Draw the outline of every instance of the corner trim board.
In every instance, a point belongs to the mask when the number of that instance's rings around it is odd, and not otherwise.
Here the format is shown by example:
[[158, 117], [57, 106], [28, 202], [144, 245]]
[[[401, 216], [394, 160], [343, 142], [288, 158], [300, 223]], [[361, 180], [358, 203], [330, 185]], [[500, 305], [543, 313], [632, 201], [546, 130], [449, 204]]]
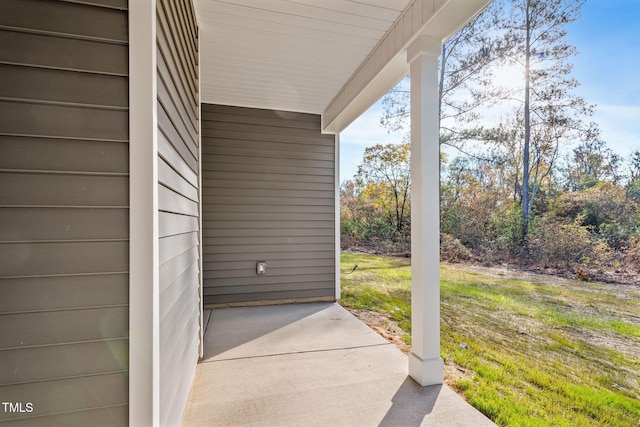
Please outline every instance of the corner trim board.
[[160, 367], [159, 358], [159, 297], [158, 193], [157, 184], [158, 178], [157, 157], [158, 147], [157, 124], [157, 79], [156, 36], [156, 0], [138, 0], [129, 2], [129, 103], [130, 207], [129, 295], [130, 299], [129, 312], [130, 339], [129, 344], [129, 425], [158, 425], [160, 393], [159, 386]]

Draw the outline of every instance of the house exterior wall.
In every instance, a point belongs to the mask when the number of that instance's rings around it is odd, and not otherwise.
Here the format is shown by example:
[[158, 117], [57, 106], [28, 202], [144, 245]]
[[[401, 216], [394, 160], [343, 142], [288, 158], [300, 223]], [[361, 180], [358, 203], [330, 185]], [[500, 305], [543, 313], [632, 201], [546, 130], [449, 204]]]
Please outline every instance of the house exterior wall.
[[[202, 104], [203, 232], [204, 304], [248, 302], [289, 299], [332, 299], [335, 295], [335, 136], [320, 133], [320, 115]], [[256, 275], [256, 261], [267, 261], [267, 275]]]
[[158, 164], [159, 285], [160, 353], [160, 421], [162, 425], [179, 425], [198, 359], [200, 302], [199, 233], [199, 163], [200, 159], [199, 122], [198, 59], [197, 24], [191, 2], [157, 0], [157, 60]]
[[128, 199], [128, 61], [127, 2], [123, 0], [76, 2], [29, 0], [3, 0], [0, 4], [0, 178], [0, 370], [0, 395], [3, 402], [20, 403], [24, 412], [0, 411], [0, 421], [12, 425], [125, 425], [128, 418]]

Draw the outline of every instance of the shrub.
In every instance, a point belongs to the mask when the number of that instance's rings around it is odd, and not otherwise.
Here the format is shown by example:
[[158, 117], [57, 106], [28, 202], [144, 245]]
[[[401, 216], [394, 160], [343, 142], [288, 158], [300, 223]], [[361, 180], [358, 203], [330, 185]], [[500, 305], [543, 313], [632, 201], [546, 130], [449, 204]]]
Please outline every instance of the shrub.
[[636, 237], [630, 242], [629, 246], [625, 252], [626, 262], [630, 265], [640, 266], [640, 237]]
[[448, 234], [442, 232], [440, 242], [440, 253], [441, 259], [449, 261], [463, 261], [472, 259], [472, 255], [471, 251], [462, 244], [459, 240]]
[[516, 204], [513, 205], [499, 211], [493, 216], [491, 225], [492, 233], [494, 236], [490, 244], [491, 248], [495, 253], [514, 256], [520, 251], [522, 223], [520, 207]]
[[529, 246], [529, 253], [532, 259], [547, 267], [565, 267], [575, 264], [590, 264], [596, 248], [596, 243], [593, 239], [588, 227], [581, 225], [583, 221], [583, 215], [579, 215], [571, 224], [555, 219], [544, 217], [534, 221], [530, 235]]

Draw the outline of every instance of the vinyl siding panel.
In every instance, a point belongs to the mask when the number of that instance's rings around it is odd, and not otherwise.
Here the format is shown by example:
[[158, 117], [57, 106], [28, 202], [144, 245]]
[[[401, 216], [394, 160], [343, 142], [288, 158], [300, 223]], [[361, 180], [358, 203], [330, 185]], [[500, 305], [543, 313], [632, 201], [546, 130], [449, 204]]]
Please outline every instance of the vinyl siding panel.
[[67, 241], [59, 242], [37, 241], [35, 242], [13, 242], [5, 244], [0, 244], [0, 257], [4, 262], [0, 265], [0, 274], [4, 277], [21, 277], [104, 273], [119, 273], [128, 271], [128, 241]]
[[47, 276], [25, 277], [2, 280], [0, 290], [0, 311], [4, 314], [27, 312], [42, 312], [79, 309], [87, 307], [100, 307], [125, 306], [128, 302], [128, 276], [125, 272], [121, 274], [91, 274], [67, 276], [62, 275], [54, 276]]
[[[317, 289], [307, 290], [296, 289], [298, 290], [287, 289], [276, 291], [271, 290], [266, 292], [252, 292], [252, 301], [260, 301], [267, 302], [271, 300], [304, 299], [314, 299], [312, 298], [325, 299], [331, 296], [327, 294], [324, 288], [328, 285], [326, 282], [314, 284]], [[247, 302], [245, 294], [237, 292], [221, 295], [208, 295], [205, 291], [205, 302], [208, 299], [214, 299], [216, 304], [235, 303], [240, 303]]]
[[198, 219], [190, 216], [180, 215], [164, 212], [159, 212], [159, 236], [161, 239], [165, 237], [191, 232], [200, 230], [199, 229]]
[[31, 0], [5, 0], [0, 5], [0, 188], [0, 312], [0, 395], [3, 401], [33, 403], [33, 413], [0, 413], [0, 422], [18, 426], [126, 425], [128, 420], [128, 258], [129, 254], [128, 205], [128, 38], [126, 0], [78, 2]]
[[[46, 137], [61, 137], [71, 139], [93, 139], [126, 142], [128, 137], [128, 112], [123, 110], [91, 108], [83, 106], [58, 105], [8, 101], [0, 101], [0, 108], [3, 112], [0, 123], [5, 134]], [[120, 54], [128, 52], [125, 50]], [[29, 121], [24, 120], [29, 117]]]
[[[273, 135], [265, 134], [260, 137], [261, 140], [270, 142], [271, 151], [265, 155], [280, 151], [302, 152], [313, 153], [322, 153], [329, 154], [333, 153], [333, 147], [325, 145], [320, 145], [324, 142], [324, 137], [295, 137], [284, 135]], [[210, 138], [216, 139], [216, 144], [209, 146], [205, 142], [203, 145], [203, 154], [222, 147], [231, 147], [252, 149], [255, 143], [251, 139], [243, 140], [237, 138], [242, 137], [242, 132], [219, 131], [214, 128], [210, 128], [203, 136], [204, 141]], [[297, 147], [300, 145], [305, 147]]]
[[96, 360], [101, 360], [104, 367], [104, 372], [118, 372], [126, 362], [126, 358], [128, 346], [128, 339], [116, 339], [107, 341], [87, 342], [63, 346], [55, 346], [43, 347], [36, 353], [29, 348], [0, 353], [0, 362], [5, 366], [11, 365], [15, 367], [14, 371], [0, 371], [0, 382], [4, 384], [11, 383], [27, 383], [48, 380], [57, 380], [65, 378], [92, 375], [95, 370]]
[[157, 6], [158, 156], [159, 257], [160, 265], [160, 424], [165, 425], [179, 425], [195, 370], [198, 357], [200, 301], [199, 290], [200, 277], [199, 258], [199, 220], [200, 212], [199, 181], [200, 143], [199, 139], [198, 46], [196, 24], [191, 2], [159, 0]]
[[[261, 259], [260, 257], [263, 253], [250, 249], [237, 253], [203, 253], [203, 263], [216, 262], [224, 263], [238, 261], [252, 261], [253, 268], [255, 268], [255, 259]], [[335, 257], [334, 253], [330, 254], [326, 251], [317, 251], [299, 252], [270, 252], [269, 254], [273, 259], [282, 260], [289, 260], [293, 261], [302, 260], [325, 259], [334, 259]]]
[[[100, 41], [45, 34], [30, 33], [1, 29], [0, 34], [0, 44], [3, 48], [0, 52], [0, 62], [8, 64], [20, 64], [26, 66], [95, 73], [123, 76], [128, 75], [128, 50], [126, 45], [122, 43], [111, 43]], [[12, 7], [8, 3], [6, 7]], [[72, 56], [68, 52], [73, 52]]]
[[[262, 159], [277, 158], [285, 157], [289, 159], [308, 159], [318, 161], [326, 161], [333, 162], [333, 153], [323, 153], [304, 151], [289, 151], [285, 148], [291, 149], [291, 146], [277, 150], [278, 149], [273, 148], [267, 153], [263, 153]], [[214, 155], [249, 156], [253, 155], [254, 151], [250, 148], [234, 146], [231, 141], [231, 146], [225, 146], [221, 145], [207, 148], [209, 149], [203, 151], [203, 157], [206, 158], [210, 155]]]
[[[33, 403], [34, 410], [29, 419], [22, 418], [22, 423], [9, 422], [8, 425], [48, 426], [55, 425], [80, 425], [80, 422], [74, 422], [73, 419], [89, 421], [86, 425], [97, 425], [110, 426], [127, 424], [128, 412], [125, 411], [126, 405], [121, 402], [121, 396], [128, 394], [128, 377], [126, 373], [110, 373], [88, 377], [80, 377], [34, 383], [18, 384], [3, 387], [3, 400], [11, 402], [25, 401], [24, 396], [29, 396], [28, 401]], [[87, 407], [95, 409], [108, 409], [109, 418], [96, 418], [100, 413], [104, 415], [105, 411], [96, 412], [86, 411]], [[33, 417], [37, 410], [39, 416]]]
[[0, 241], [24, 242], [43, 241], [77, 241], [85, 239], [89, 236], [96, 240], [126, 240], [128, 236], [128, 213], [126, 209], [110, 208], [70, 209], [63, 207], [49, 207], [45, 209], [35, 209], [31, 207], [27, 207], [8, 209], [0, 209], [0, 224], [4, 224], [0, 231]]
[[[9, 98], [46, 101], [64, 103], [97, 106], [106, 104], [112, 106], [126, 108], [128, 104], [128, 80], [126, 76], [114, 76], [83, 73], [76, 73], [71, 75], [66, 71], [4, 64], [0, 64], [0, 89], [5, 97]], [[18, 72], [22, 74], [24, 78], [32, 82], [29, 86], [23, 87], [12, 84], [12, 77]]]
[[[127, 307], [104, 307], [96, 308], [92, 308], [43, 312], [32, 312], [4, 314], [4, 321], [0, 326], [0, 344], [3, 349], [8, 349], [41, 346], [92, 341], [103, 339], [120, 339], [127, 336]], [[40, 326], [36, 330], [33, 326], [34, 323]]]
[[95, 175], [87, 173], [70, 174], [55, 172], [41, 173], [37, 171], [27, 171], [16, 172], [0, 171], [0, 199], [8, 206], [62, 206], [85, 207], [128, 207], [128, 177], [124, 175], [115, 175], [109, 174]]
[[114, 174], [128, 174], [128, 144], [120, 144], [109, 141], [57, 139], [47, 138], [33, 138], [21, 136], [3, 136], [0, 140], [0, 149], [3, 154], [0, 158], [0, 167], [4, 170], [18, 169], [23, 170], [60, 172], [80, 172]]
[[[38, 0], [2, 0], [13, 13], [0, 16], [0, 25], [22, 28], [33, 32], [38, 31], [49, 33], [54, 33], [86, 39], [95, 39], [113, 41], [118, 41], [125, 45], [128, 41], [127, 16], [116, 9], [80, 7], [72, 3], [57, 2]], [[94, 2], [108, 7], [108, 2]], [[126, 2], [122, 1], [119, 3], [126, 8]]]
[[118, 425], [123, 425], [123, 420], [128, 420], [128, 406], [124, 405], [117, 405], [103, 408], [81, 411], [73, 411], [66, 413], [12, 421], [6, 424], [15, 427], [83, 427], [88, 426], [103, 427], [112, 427]]
[[[202, 108], [203, 228], [203, 271], [205, 303], [228, 303], [300, 298], [332, 297], [335, 293], [335, 151], [334, 136], [320, 134], [320, 116], [298, 113], [203, 104]], [[257, 261], [267, 261], [267, 276], [258, 276], [255, 272]]]
[[[304, 184], [331, 184], [334, 180], [334, 176], [324, 175], [320, 176], [314, 175], [303, 175], [289, 174], [282, 172], [267, 173], [263, 172], [258, 176], [251, 170], [248, 172], [234, 171], [233, 177], [236, 179], [229, 181], [229, 187], [240, 186], [244, 186], [247, 182], [262, 178], [266, 182], [273, 183], [274, 186], [284, 183], [291, 185], [302, 184], [304, 189]], [[215, 170], [207, 174], [207, 179], [214, 182], [224, 180], [224, 178], [229, 176], [228, 171], [219, 171]], [[235, 183], [232, 181], [246, 181], [239, 183]], [[203, 145], [208, 142], [203, 141]], [[323, 186], [322, 188], [327, 188]]]

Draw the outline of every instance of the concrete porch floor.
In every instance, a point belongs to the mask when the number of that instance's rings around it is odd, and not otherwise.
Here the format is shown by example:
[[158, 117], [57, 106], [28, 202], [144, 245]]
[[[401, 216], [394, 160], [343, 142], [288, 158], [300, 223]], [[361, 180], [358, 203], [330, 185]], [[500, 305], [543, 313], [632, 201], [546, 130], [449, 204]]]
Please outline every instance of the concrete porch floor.
[[339, 305], [334, 303], [309, 303], [287, 305], [216, 309], [208, 312], [204, 357], [198, 366], [183, 419], [182, 426], [463, 426], [494, 426], [492, 422], [445, 386], [421, 387], [407, 375], [407, 357], [397, 349]]

